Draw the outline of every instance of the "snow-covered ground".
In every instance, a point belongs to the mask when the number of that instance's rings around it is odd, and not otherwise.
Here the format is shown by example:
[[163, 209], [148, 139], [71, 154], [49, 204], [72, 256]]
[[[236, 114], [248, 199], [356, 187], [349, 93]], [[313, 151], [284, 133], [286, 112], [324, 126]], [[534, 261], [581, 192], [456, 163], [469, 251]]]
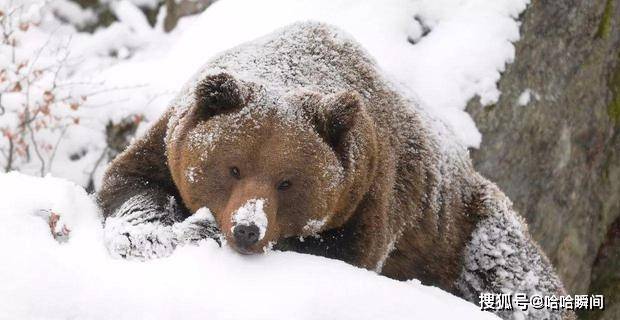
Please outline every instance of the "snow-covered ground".
[[[452, 127], [463, 145], [477, 147], [482, 137], [464, 108], [468, 100], [478, 95], [483, 104], [493, 103], [500, 95], [496, 85], [501, 72], [514, 56], [513, 42], [519, 38], [517, 17], [530, 1], [526, 0], [220, 0], [198, 16], [182, 18], [177, 28], [169, 34], [162, 32], [163, 8], [154, 29], [135, 5], [153, 0], [112, 0], [112, 10], [120, 21], [90, 34], [76, 31], [75, 27], [95, 17], [67, 0], [0, 0], [0, 25], [5, 36], [0, 43], [0, 166], [32, 175], [51, 174], [65, 179], [31, 177], [15, 173], [0, 175], [0, 303], [0, 319], [50, 319], [171, 318], [246, 319], [488, 319], [495, 318], [438, 289], [425, 287], [415, 282], [397, 282], [337, 261], [291, 253], [274, 252], [258, 257], [242, 257], [209, 241], [182, 248], [168, 258], [143, 263], [111, 259], [104, 248], [96, 206], [83, 189], [66, 180], [85, 186], [91, 177], [97, 186], [106, 163], [105, 126], [110, 120], [135, 119], [140, 135], [163, 112], [174, 95], [198, 67], [216, 53], [298, 20], [317, 20], [340, 26], [362, 43], [390, 77], [416, 96], [424, 108]], [[58, 211], [72, 230], [69, 242], [61, 244], [52, 239], [41, 209]]]
[[[65, 180], [50, 177], [40, 178], [14, 173], [0, 174], [0, 250], [2, 257], [0, 268], [0, 319], [319, 319], [497, 319], [493, 314], [480, 311], [478, 307], [438, 289], [424, 286], [415, 281], [401, 282], [389, 279], [335, 260], [288, 252], [272, 252], [259, 256], [242, 256], [225, 247], [221, 248], [213, 241], [205, 241], [195, 246], [181, 247], [171, 257], [143, 262], [119, 260], [110, 257], [103, 244], [102, 229], [96, 206], [81, 187]], [[52, 238], [47, 221], [38, 210], [51, 210], [62, 214], [61, 222], [72, 230], [68, 241], [61, 244]]]

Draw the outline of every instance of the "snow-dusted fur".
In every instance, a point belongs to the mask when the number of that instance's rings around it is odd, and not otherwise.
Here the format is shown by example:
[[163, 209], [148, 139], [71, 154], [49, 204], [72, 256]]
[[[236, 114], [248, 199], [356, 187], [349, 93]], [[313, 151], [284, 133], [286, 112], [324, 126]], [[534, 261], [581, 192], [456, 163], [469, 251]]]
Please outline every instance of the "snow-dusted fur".
[[[520, 216], [513, 211], [511, 201], [493, 184], [489, 182], [482, 190], [482, 195], [480, 209], [487, 217], [479, 222], [471, 236], [471, 240], [467, 245], [464, 255], [464, 265], [456, 286], [462, 297], [473, 302], [479, 301], [481, 293], [496, 293], [509, 294], [514, 298], [516, 294], [525, 294], [528, 298], [535, 295], [546, 296], [566, 294], [550, 263], [537, 244], [531, 240], [526, 223]], [[496, 313], [505, 319], [573, 319], [575, 315], [570, 312], [553, 311], [546, 309], [535, 309], [530, 306], [524, 311], [512, 301], [512, 310], [501, 310]]]
[[[328, 208], [321, 217], [308, 217], [295, 237], [271, 239], [274, 223], [269, 222], [265, 238], [278, 243], [275, 248], [316, 254], [338, 259], [402, 280], [414, 278], [452, 292], [477, 304], [481, 293], [563, 294], [564, 290], [546, 257], [529, 236], [525, 224], [511, 208], [510, 202], [496, 186], [475, 172], [465, 147], [459, 144], [452, 131], [420, 108], [413, 97], [387, 80], [373, 60], [355, 41], [338, 29], [318, 23], [298, 23], [225, 52], [208, 62], [185, 87], [151, 131], [117, 158], [107, 172], [99, 199], [107, 218], [106, 229], [109, 248], [123, 256], [146, 258], [168, 255], [174, 247], [193, 237], [180, 235], [190, 226], [204, 227], [199, 235], [216, 236], [212, 220], [187, 216], [209, 203], [209, 194], [202, 194], [211, 181], [186, 162], [229, 161], [217, 151], [220, 144], [242, 148], [256, 142], [264, 151], [259, 129], [263, 127], [296, 130], [320, 130], [308, 124], [318, 119], [324, 130], [330, 119], [362, 113], [356, 120], [337, 123], [339, 131], [352, 132], [345, 143], [327, 151], [327, 144], [317, 133], [314, 151], [326, 159], [341, 151], [339, 164], [325, 163], [313, 173], [319, 176], [328, 176], [333, 184], [325, 184], [321, 190], [326, 199], [311, 199], [304, 203], [290, 203], [283, 207], [307, 205], [307, 209]], [[300, 169], [313, 164], [306, 145], [299, 145], [288, 156]], [[527, 319], [559, 319], [573, 317], [559, 311], [541, 310], [528, 312]], [[243, 107], [221, 115], [217, 99], [223, 99]], [[519, 310], [497, 313], [506, 319], [519, 318]], [[340, 113], [327, 116], [321, 113], [339, 103]], [[217, 220], [225, 205], [220, 208], [211, 208], [219, 225], [231, 219]], [[301, 237], [306, 229], [313, 229], [316, 237]], [[195, 116], [201, 112], [213, 117], [197, 121]], [[212, 104], [211, 109], [199, 110], [204, 101]], [[231, 199], [216, 199], [226, 205]], [[171, 196], [179, 205], [171, 207]], [[318, 113], [312, 119], [305, 112]], [[283, 223], [278, 227], [285, 228], [293, 223]], [[290, 152], [279, 147], [274, 152]], [[285, 136], [288, 130], [276, 130]], [[295, 215], [282, 215], [293, 220]]]
[[208, 238], [218, 239], [219, 232], [213, 222], [213, 218], [210, 212], [206, 209], [196, 213], [185, 220], [177, 207], [176, 201], [173, 197], [169, 197], [169, 203], [162, 209], [153, 202], [151, 197], [142, 195], [136, 195], [124, 202], [111, 217], [107, 218], [104, 227], [104, 243], [112, 255], [124, 258], [141, 260], [169, 256], [177, 246], [194, 242]]

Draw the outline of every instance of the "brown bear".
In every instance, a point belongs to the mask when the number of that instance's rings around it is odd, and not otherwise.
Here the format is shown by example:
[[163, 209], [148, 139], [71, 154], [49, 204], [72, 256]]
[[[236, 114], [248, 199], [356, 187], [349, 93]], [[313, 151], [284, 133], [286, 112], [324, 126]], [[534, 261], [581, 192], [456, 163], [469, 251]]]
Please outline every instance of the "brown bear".
[[[183, 89], [176, 100], [145, 136], [137, 140], [109, 166], [98, 198], [106, 219], [106, 239], [109, 249], [120, 256], [146, 258], [166, 255], [178, 244], [215, 235], [220, 229], [223, 241], [242, 254], [262, 253], [265, 247], [313, 254], [342, 260], [398, 280], [419, 279], [422, 283], [437, 286], [478, 304], [481, 293], [540, 295], [564, 295], [564, 290], [547, 258], [529, 236], [525, 223], [512, 209], [510, 201], [498, 188], [473, 170], [466, 148], [459, 145], [451, 131], [423, 111], [409, 95], [386, 79], [370, 56], [353, 39], [334, 27], [312, 22], [291, 25], [263, 38], [238, 46], [210, 60]], [[549, 308], [522, 310], [516, 307], [511, 310], [494, 310], [505, 319], [522, 316], [530, 319], [571, 318], [573, 313]], [[209, 220], [205, 207], [212, 211], [215, 221]]]

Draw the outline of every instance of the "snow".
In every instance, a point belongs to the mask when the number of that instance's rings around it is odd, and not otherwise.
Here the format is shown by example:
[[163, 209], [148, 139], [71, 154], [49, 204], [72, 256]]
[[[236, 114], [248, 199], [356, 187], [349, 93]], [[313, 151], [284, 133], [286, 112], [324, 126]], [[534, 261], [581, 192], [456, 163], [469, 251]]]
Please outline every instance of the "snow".
[[263, 208], [266, 202], [266, 199], [250, 199], [243, 205], [233, 213], [232, 218], [233, 226], [230, 231], [232, 235], [235, 226], [240, 225], [247, 226], [254, 225], [258, 227], [259, 231], [259, 241], [264, 238], [268, 225], [268, 220], [265, 212]]
[[540, 98], [539, 94], [532, 90], [528, 88], [523, 91], [519, 96], [517, 100], [517, 104], [520, 106], [525, 106], [529, 104], [532, 98], [539, 100]]
[[303, 228], [305, 232], [306, 231], [312, 234], [313, 234], [321, 230], [321, 229], [327, 222], [327, 218], [324, 218], [319, 220], [317, 219], [310, 219]]
[[90, 23], [96, 20], [96, 17], [92, 9], [82, 9], [78, 3], [72, 2], [68, 0], [58, 0], [52, 1], [49, 4], [54, 14], [58, 16], [76, 26], [81, 27], [85, 26]]
[[523, 91], [518, 98], [518, 104], [519, 106], [523, 106], [527, 105], [530, 101], [531, 97], [531, 91], [528, 89], [527, 89]]
[[199, 171], [200, 170], [195, 167], [188, 167], [186, 171], [186, 177], [189, 182], [192, 183], [196, 182], [199, 178], [199, 174], [198, 176]]
[[[401, 282], [389, 279], [335, 260], [289, 252], [272, 251], [260, 256], [243, 256], [225, 247], [221, 248], [212, 240], [203, 240], [197, 244], [180, 247], [170, 257], [142, 262], [110, 258], [105, 248], [99, 214], [95, 204], [82, 188], [66, 180], [50, 177], [38, 178], [14, 172], [0, 175], [0, 196], [11, 201], [0, 201], [0, 250], [6, 258], [0, 265], [0, 301], [5, 302], [0, 309], [0, 319], [172, 319], [345, 319], [499, 319], [492, 314], [479, 311], [478, 307], [436, 288], [423, 286], [417, 281]], [[69, 238], [64, 244], [53, 240], [44, 215], [38, 214], [43, 208], [61, 214], [61, 221], [72, 229]], [[209, 215], [208, 210], [200, 209], [200, 214]]]

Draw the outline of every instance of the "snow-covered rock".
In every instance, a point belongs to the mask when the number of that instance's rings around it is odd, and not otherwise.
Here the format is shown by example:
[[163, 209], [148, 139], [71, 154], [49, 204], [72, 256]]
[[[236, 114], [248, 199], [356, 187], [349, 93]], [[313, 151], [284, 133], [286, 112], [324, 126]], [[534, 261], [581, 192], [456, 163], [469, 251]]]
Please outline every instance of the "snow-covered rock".
[[[495, 315], [480, 311], [478, 307], [439, 289], [422, 285], [415, 281], [398, 282], [335, 260], [289, 252], [271, 252], [258, 256], [242, 256], [227, 248], [220, 248], [213, 240], [179, 248], [171, 257], [143, 262], [110, 258], [104, 246], [99, 213], [91, 197], [80, 187], [68, 181], [52, 177], [38, 178], [15, 173], [0, 174], [0, 251], [3, 257], [0, 268], [0, 319], [288, 319], [497, 319]], [[72, 230], [68, 241], [60, 243], [53, 239], [46, 218], [39, 213], [42, 208], [61, 214], [60, 222]]]

